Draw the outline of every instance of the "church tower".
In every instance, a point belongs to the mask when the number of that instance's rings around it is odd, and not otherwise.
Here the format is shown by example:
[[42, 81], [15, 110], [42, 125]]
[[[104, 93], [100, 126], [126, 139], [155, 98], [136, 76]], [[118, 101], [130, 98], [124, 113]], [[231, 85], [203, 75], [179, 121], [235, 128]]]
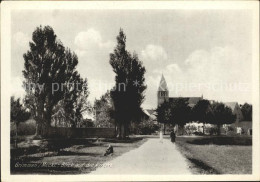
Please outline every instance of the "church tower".
[[158, 90], [157, 96], [158, 100], [158, 106], [164, 102], [164, 101], [168, 101], [169, 95], [169, 93], [166, 81], [163, 75], [162, 75]]

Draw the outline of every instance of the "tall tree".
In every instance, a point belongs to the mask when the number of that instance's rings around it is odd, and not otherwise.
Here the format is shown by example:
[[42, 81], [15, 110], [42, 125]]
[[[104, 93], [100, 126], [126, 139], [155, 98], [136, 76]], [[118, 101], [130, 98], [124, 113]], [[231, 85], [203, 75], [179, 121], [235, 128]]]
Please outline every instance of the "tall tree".
[[191, 109], [188, 105], [188, 100], [184, 98], [177, 98], [171, 101], [166, 101], [160, 105], [157, 109], [157, 116], [158, 122], [163, 123], [164, 123], [164, 131], [165, 129], [165, 124], [170, 124], [173, 126], [179, 125], [177, 127], [183, 129], [184, 125], [190, 120]]
[[64, 108], [66, 115], [66, 116], [72, 127], [80, 127], [80, 125], [83, 121], [83, 117], [84, 113], [88, 113], [91, 112], [91, 105], [87, 99], [88, 95], [89, 95], [88, 88], [87, 79], [83, 80], [78, 74], [77, 76], [73, 78], [73, 76], [69, 82], [67, 83], [77, 83], [77, 88], [72, 88], [68, 89], [65, 93], [64, 99], [62, 100], [64, 103]]
[[[32, 42], [29, 43], [30, 47], [29, 51], [23, 55], [24, 59], [24, 68], [23, 73], [25, 80], [24, 84], [26, 88], [26, 92], [27, 96], [34, 102], [35, 106], [35, 115], [37, 123], [37, 127], [36, 134], [46, 135], [51, 123], [51, 117], [53, 113], [53, 108], [60, 100], [64, 99], [66, 93], [72, 91], [65, 85], [72, 84], [77, 84], [80, 78], [80, 74], [76, 71], [76, 67], [78, 63], [78, 59], [75, 53], [71, 52], [69, 49], [64, 47], [60, 40], [58, 40], [56, 35], [53, 29], [49, 26], [42, 27], [41, 26], [36, 28], [32, 35]], [[76, 99], [73, 96], [72, 99]]]
[[230, 124], [234, 122], [236, 118], [236, 117], [232, 112], [231, 108], [227, 106], [222, 103], [216, 102], [215, 102], [211, 105], [212, 113], [213, 116], [211, 122], [212, 124], [216, 124], [218, 129], [218, 134], [219, 136], [221, 132], [220, 129], [223, 124]]
[[205, 100], [199, 100], [196, 105], [192, 108], [192, 119], [196, 120], [194, 121], [198, 121], [202, 123], [203, 123], [203, 134], [205, 134], [205, 123], [209, 123], [211, 121], [209, 121], [211, 109], [210, 107], [210, 103], [209, 101], [204, 99]]
[[241, 110], [243, 114], [244, 120], [248, 121], [252, 121], [252, 105], [247, 103], [246, 103], [242, 105]]
[[172, 117], [173, 116], [171, 121], [173, 125], [178, 125], [178, 130], [182, 129], [182, 133], [183, 135], [184, 126], [186, 123], [190, 121], [191, 117], [191, 108], [188, 104], [188, 99], [184, 98], [177, 98], [173, 100], [171, 104], [172, 108], [171, 106]]
[[20, 98], [16, 99], [12, 96], [11, 99], [11, 121], [15, 123], [16, 128], [15, 132], [16, 130], [16, 137], [17, 135], [17, 131], [19, 123], [23, 122], [29, 119], [30, 115], [30, 113], [26, 111], [26, 109], [22, 104], [20, 101]]
[[146, 71], [142, 63], [138, 58], [137, 54], [135, 52], [132, 56], [126, 49], [126, 36], [121, 28], [117, 37], [117, 45], [115, 49], [114, 48], [114, 53], [110, 54], [110, 63], [116, 75], [115, 80], [116, 83], [114, 88], [111, 93], [111, 97], [113, 101], [113, 105], [115, 110], [115, 117], [117, 132], [117, 137], [119, 138], [123, 137], [124, 139], [128, 134], [128, 128], [131, 121], [133, 122], [140, 120], [142, 110], [141, 105], [144, 100], [144, 92], [146, 88], [144, 75]]
[[171, 123], [173, 117], [172, 114], [172, 106], [170, 102], [164, 101], [166, 102], [164, 102], [158, 106], [157, 111], [156, 109], [157, 115], [157, 120], [158, 122], [163, 124], [164, 128], [163, 129], [165, 135], [165, 127], [166, 129], [165, 125]]
[[114, 124], [113, 111], [113, 106], [112, 99], [110, 95], [110, 91], [107, 91], [104, 95], [103, 94], [99, 100], [95, 100], [94, 104], [96, 120], [95, 123], [97, 127], [112, 127]]

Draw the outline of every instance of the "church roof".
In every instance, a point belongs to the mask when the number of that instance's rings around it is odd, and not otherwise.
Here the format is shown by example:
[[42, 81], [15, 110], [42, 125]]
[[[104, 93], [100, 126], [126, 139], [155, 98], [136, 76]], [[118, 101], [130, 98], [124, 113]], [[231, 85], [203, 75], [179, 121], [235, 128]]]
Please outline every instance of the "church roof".
[[236, 102], [225, 102], [224, 104], [232, 109], [233, 112], [235, 108], [238, 103]]
[[170, 97], [169, 100], [172, 101], [175, 99], [181, 98], [186, 99], [187, 99], [189, 104], [188, 105], [192, 107], [196, 105], [198, 101], [204, 99], [201, 97]]
[[146, 109], [142, 111], [150, 118], [154, 120], [155, 118], [156, 120], [155, 111], [156, 110]]
[[150, 115], [153, 114], [154, 114], [155, 110], [151, 109], [146, 109], [146, 110]]
[[203, 100], [202, 99], [201, 97], [189, 97], [189, 103], [192, 104], [196, 105], [199, 100]]
[[162, 75], [158, 90], [159, 91], [168, 91], [168, 89], [166, 81], [163, 75]]

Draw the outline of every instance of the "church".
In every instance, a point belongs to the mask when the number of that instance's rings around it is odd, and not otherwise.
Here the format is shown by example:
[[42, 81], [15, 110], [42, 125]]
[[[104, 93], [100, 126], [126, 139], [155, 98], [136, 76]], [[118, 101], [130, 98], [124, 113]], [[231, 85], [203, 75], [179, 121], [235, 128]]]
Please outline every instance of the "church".
[[157, 106], [161, 105], [164, 101], [170, 101], [170, 102], [174, 100], [175, 99], [182, 98], [187, 99], [190, 107], [194, 107], [197, 103], [199, 100], [203, 100], [203, 96], [199, 97], [169, 97], [169, 92], [166, 81], [163, 75], [162, 75], [159, 86], [157, 95], [158, 103], [157, 101]]
[[[169, 92], [166, 81], [163, 75], [162, 75], [157, 93], [157, 100], [158, 98], [157, 106], [160, 106], [163, 102], [168, 101], [172, 102], [175, 98], [176, 99], [180, 98], [187, 99], [188, 103], [188, 104], [191, 108], [195, 106], [200, 100], [203, 100], [203, 96], [199, 97], [169, 97]], [[244, 121], [243, 119], [243, 115], [241, 109], [241, 108], [237, 102], [224, 102], [225, 105], [231, 108], [232, 112], [236, 115], [236, 121], [232, 124], [233, 128], [239, 129], [244, 131], [245, 134], [252, 135], [252, 121]], [[210, 100], [211, 104], [212, 103], [216, 102], [214, 100]], [[239, 133], [238, 130], [237, 133]]]

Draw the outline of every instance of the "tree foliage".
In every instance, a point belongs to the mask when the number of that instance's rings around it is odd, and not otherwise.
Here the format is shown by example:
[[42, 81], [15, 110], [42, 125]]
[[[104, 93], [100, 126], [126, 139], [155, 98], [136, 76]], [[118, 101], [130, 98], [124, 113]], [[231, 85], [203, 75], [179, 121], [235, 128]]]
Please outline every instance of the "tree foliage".
[[16, 127], [16, 136], [17, 134], [17, 128], [19, 124], [20, 123], [25, 121], [29, 119], [30, 117], [30, 113], [26, 111], [26, 109], [22, 104], [20, 101], [20, 98], [16, 99], [12, 96], [11, 99], [11, 106], [10, 111], [11, 109], [11, 116], [10, 114], [11, 121], [15, 123]]
[[[70, 112], [75, 105], [76, 98], [80, 95], [75, 85], [81, 85], [83, 81], [76, 69], [78, 62], [78, 58], [75, 53], [71, 52], [68, 48], [65, 48], [54, 32], [54, 30], [49, 26], [42, 27], [42, 26], [36, 28], [32, 35], [32, 42], [29, 43], [30, 49], [23, 55], [24, 59], [24, 68], [23, 73], [25, 80], [24, 84], [26, 89], [27, 100], [28, 98], [27, 104], [31, 103], [35, 104], [34, 111], [37, 123], [37, 130], [38, 134], [45, 135], [47, 129], [50, 125], [54, 107], [63, 99], [67, 108]], [[73, 88], [70, 87], [71, 84], [75, 84]]]
[[114, 120], [113, 115], [114, 113], [112, 99], [110, 95], [110, 91], [107, 91], [104, 95], [103, 94], [99, 100], [95, 100], [94, 105], [96, 118], [96, 122], [95, 123], [97, 127], [110, 127], [114, 125]]
[[252, 105], [247, 103], [246, 103], [242, 105], [241, 109], [244, 119], [244, 120], [248, 121], [252, 121]]
[[205, 132], [205, 123], [210, 123], [211, 117], [212, 119], [211, 114], [211, 110], [210, 103], [209, 101], [204, 99], [205, 100], [199, 100], [196, 104], [192, 109], [192, 118], [194, 121], [198, 121], [204, 124], [203, 129], [203, 135]]
[[191, 117], [191, 109], [188, 105], [188, 100], [184, 98], [177, 98], [172, 101], [166, 101], [160, 105], [157, 109], [157, 116], [158, 122], [166, 124], [170, 124], [174, 126], [177, 125], [181, 127], [183, 127], [186, 123], [190, 121]]
[[157, 121], [160, 123], [167, 124], [171, 123], [173, 117], [172, 108], [171, 108], [172, 106], [170, 102], [164, 101], [166, 102], [164, 102], [160, 105], [158, 107], [156, 111], [157, 113]]
[[137, 121], [140, 119], [142, 110], [141, 105], [144, 100], [144, 92], [146, 88], [144, 75], [146, 71], [142, 63], [138, 58], [137, 53], [132, 54], [126, 50], [126, 36], [121, 28], [117, 37], [117, 45], [115, 49], [114, 48], [114, 53], [110, 54], [110, 63], [116, 75], [115, 80], [116, 83], [114, 88], [111, 92], [111, 98], [112, 98], [115, 111], [115, 119], [117, 126], [118, 138], [122, 137], [124, 138], [127, 134], [128, 127], [131, 121]]
[[11, 99], [11, 121], [16, 123], [18, 124], [27, 120], [30, 118], [30, 114], [22, 104], [20, 100], [20, 98], [16, 99], [12, 96]]
[[178, 99], [174, 99], [172, 103], [172, 106], [173, 120], [172, 119], [173, 124], [177, 124], [182, 127], [188, 122], [190, 121], [191, 117], [191, 108], [188, 104], [188, 99], [182, 98], [176, 98]]
[[222, 103], [216, 102], [215, 102], [211, 105], [212, 113], [213, 116], [211, 122], [212, 124], [216, 124], [218, 128], [218, 134], [220, 134], [220, 127], [224, 124], [230, 124], [234, 122], [236, 118], [236, 117], [232, 112], [231, 108], [227, 106]]

